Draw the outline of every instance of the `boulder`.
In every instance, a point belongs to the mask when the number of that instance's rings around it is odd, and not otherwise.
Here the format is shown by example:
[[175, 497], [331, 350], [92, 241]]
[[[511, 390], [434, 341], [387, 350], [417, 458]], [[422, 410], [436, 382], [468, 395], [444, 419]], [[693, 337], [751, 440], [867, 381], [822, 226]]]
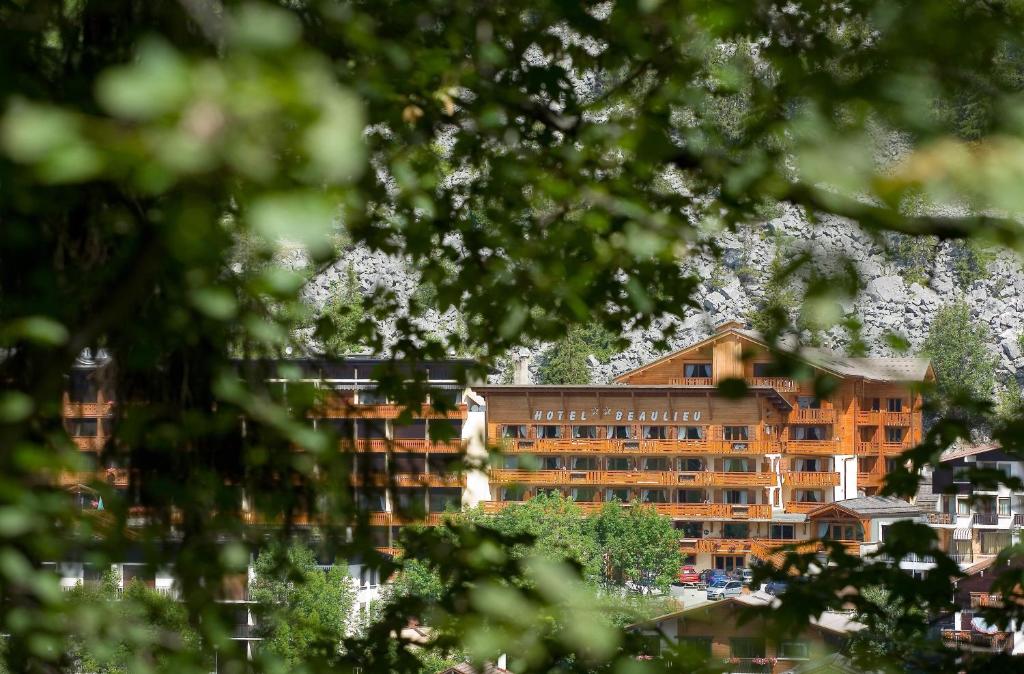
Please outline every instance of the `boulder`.
[[896, 275], [880, 276], [872, 280], [866, 285], [865, 292], [868, 297], [881, 302], [886, 302], [898, 300], [906, 295], [905, 286], [902, 278]]

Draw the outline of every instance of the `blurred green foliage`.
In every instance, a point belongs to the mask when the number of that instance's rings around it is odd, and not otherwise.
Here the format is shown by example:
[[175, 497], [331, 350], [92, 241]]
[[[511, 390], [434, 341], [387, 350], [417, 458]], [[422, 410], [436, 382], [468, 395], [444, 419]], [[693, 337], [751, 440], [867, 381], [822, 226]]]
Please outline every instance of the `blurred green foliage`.
[[[299, 382], [301, 372], [261, 360], [311, 346], [296, 333], [310, 314], [301, 301], [303, 285], [350, 245], [401, 257], [416, 268], [427, 291], [411, 311], [385, 286], [343, 304], [318, 336], [396, 356], [377, 371], [383, 392], [405, 405], [420, 402], [428, 389], [397, 362], [430, 360], [454, 352], [480, 354], [477, 376], [514, 346], [565, 339], [575, 325], [599, 326], [613, 335], [698, 308], [693, 294], [700, 280], [680, 272], [682, 259], [714, 247], [718, 232], [763, 216], [766, 203], [854, 219], [869, 230], [976, 241], [1020, 251], [1022, 198], [1021, 11], [1015, 3], [862, 1], [750, 5], [742, 2], [478, 3], [467, 0], [311, 2], [39, 0], [0, 5], [0, 378], [6, 387], [0, 398], [0, 626], [11, 671], [54, 671], [76, 639], [98, 653], [147, 654], [131, 671], [207, 672], [210, 665], [183, 640], [162, 640], [160, 630], [130, 629], [143, 598], [78, 605], [68, 601], [43, 563], [82, 553], [98, 564], [115, 563], [132, 544], [154, 569], [173, 560], [186, 618], [206, 654], [216, 649], [220, 672], [281, 671], [285, 662], [270, 649], [246, 664], [213, 592], [225, 574], [244, 572], [247, 546], [289, 541], [299, 514], [316, 522], [322, 539], [347, 554], [374, 555], [370, 532], [346, 489], [350, 472], [331, 432], [311, 430], [305, 421], [319, 394]], [[513, 653], [513, 671], [656, 670], [661, 664], [636, 661], [637, 644], [603, 619], [577, 564], [508, 550], [531, 550], [531, 537], [468, 527], [444, 538], [429, 530], [407, 543], [410, 556], [432, 561], [445, 588], [436, 623], [451, 649], [480, 660]], [[123, 493], [97, 482], [106, 510], [82, 512], [46, 479], [85, 463], [60, 424], [65, 375], [85, 348], [115, 354], [107, 383], [119, 402], [113, 438], [98, 460], [130, 469], [131, 486]], [[422, 664], [394, 635], [422, 605], [411, 600], [390, 608], [335, 654], [312, 648], [291, 671], [418, 671]], [[867, 587], [884, 578], [896, 601], [942, 605], [953, 571], [943, 564], [922, 583], [842, 559], [810, 593], [786, 599], [776, 618], [799, 626], [834, 597], [833, 578]], [[464, 329], [436, 340], [417, 319], [417, 311], [452, 309], [462, 315]], [[937, 425], [912, 459], [919, 466], [968, 430], [954, 421]], [[834, 283], [808, 284], [808, 318], [834, 319]], [[983, 273], [985, 257], [970, 253], [961, 282]], [[962, 389], [981, 395], [982, 359]], [[1007, 452], [1022, 451], [1010, 430], [1001, 439]], [[395, 319], [390, 337], [375, 329], [384, 318]], [[668, 328], [654, 348], [667, 348], [674, 334]], [[244, 501], [256, 519], [238, 517]], [[894, 489], [913, 487], [909, 472]], [[886, 152], [893, 138], [907, 151]]]
[[967, 303], [961, 299], [942, 308], [937, 312], [923, 346], [923, 353], [930, 359], [936, 374], [938, 392], [947, 400], [991, 400], [994, 392], [996, 358], [989, 349], [990, 337], [987, 327], [973, 320]]

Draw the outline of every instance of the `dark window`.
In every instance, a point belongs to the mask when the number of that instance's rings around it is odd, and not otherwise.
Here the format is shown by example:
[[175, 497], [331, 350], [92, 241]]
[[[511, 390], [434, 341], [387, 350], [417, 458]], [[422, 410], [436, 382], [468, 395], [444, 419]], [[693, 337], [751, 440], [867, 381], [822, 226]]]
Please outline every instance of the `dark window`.
[[563, 466], [561, 457], [555, 456], [545, 456], [539, 457], [540, 463], [540, 469], [545, 470], [558, 470]]
[[811, 396], [798, 396], [798, 407], [801, 409], [821, 409], [821, 401], [815, 397]]
[[359, 419], [356, 425], [357, 437], [361, 439], [382, 439], [386, 438], [386, 423], [384, 419]]
[[674, 524], [681, 538], [694, 539], [698, 539], [703, 537], [703, 522], [685, 521], [676, 521]]
[[439, 474], [452, 472], [457, 469], [460, 458], [458, 454], [430, 454], [427, 460], [428, 468], [431, 473]]
[[795, 425], [790, 428], [791, 439], [796, 440], [813, 440], [818, 441], [825, 440], [827, 432], [825, 426]]
[[678, 432], [679, 432], [678, 439], [695, 440], [699, 440], [705, 438], [705, 428], [698, 426], [689, 426], [685, 427], [681, 427]]
[[727, 523], [722, 524], [722, 538], [731, 539], [740, 539], [749, 538], [749, 523]]
[[753, 363], [753, 376], [757, 378], [765, 378], [773, 376], [773, 363]]
[[712, 368], [710, 363], [688, 363], [684, 365], [684, 377], [689, 378], [709, 378], [713, 375], [711, 374]]
[[608, 488], [605, 492], [605, 500], [610, 501], [617, 500], [624, 503], [628, 503], [632, 500], [629, 488]]
[[718, 569], [728, 571], [732, 571], [737, 568], [742, 568], [744, 564], [744, 556], [716, 555], [714, 559], [715, 568]]
[[598, 426], [572, 426], [572, 439], [598, 439]]
[[501, 425], [501, 437], [515, 439], [525, 439], [528, 434], [528, 427], [524, 425]]
[[752, 459], [740, 458], [726, 458], [723, 462], [724, 471], [734, 473], [740, 472], [745, 473], [750, 472], [754, 472], [754, 467]]
[[561, 427], [556, 425], [537, 426], [537, 437], [545, 439], [557, 439], [562, 437], [561, 431]]
[[318, 429], [322, 429], [334, 433], [340, 439], [351, 440], [353, 436], [353, 420], [349, 419], [323, 418], [317, 421]]
[[749, 439], [748, 428], [747, 426], [725, 426], [723, 430], [724, 432], [724, 439], [728, 441], [744, 441]]
[[395, 497], [396, 510], [403, 515], [413, 516], [422, 514], [425, 510], [425, 504], [426, 490], [422, 488], [414, 488], [410, 489], [396, 489], [394, 493]]
[[645, 471], [667, 471], [671, 469], [669, 463], [670, 459], [666, 457], [647, 457], [643, 459], [642, 469]]
[[366, 471], [379, 473], [383, 473], [386, 469], [386, 465], [387, 455], [383, 453], [369, 453], [358, 456], [358, 467], [360, 471]]
[[669, 437], [668, 430], [665, 426], [643, 426], [643, 439], [660, 440], [666, 439]]
[[501, 488], [500, 496], [500, 500], [504, 501], [519, 502], [524, 500], [526, 491], [524, 487], [518, 485]]
[[871, 411], [880, 411], [881, 407], [881, 398], [872, 398], [870, 402], [870, 407]]
[[612, 426], [608, 427], [608, 439], [634, 439], [634, 434], [633, 427], [620, 425], [618, 426]]
[[892, 427], [885, 427], [886, 435], [886, 442], [891, 443], [903, 443], [904, 428]]
[[596, 501], [599, 493], [597, 488], [593, 487], [578, 487], [570, 489], [570, 497], [573, 501], [582, 502], [592, 502]]
[[699, 458], [682, 458], [680, 461], [680, 470], [690, 472], [700, 471], [704, 470], [703, 460]]
[[668, 491], [664, 489], [646, 489], [641, 491], [641, 501], [644, 503], [669, 503], [668, 495]]
[[96, 373], [92, 371], [73, 371], [70, 376], [68, 395], [70, 403], [94, 403], [98, 401], [98, 387], [95, 380]]
[[703, 503], [706, 499], [705, 492], [701, 490], [686, 489], [686, 490], [678, 490], [678, 503]]
[[748, 491], [744, 490], [724, 490], [725, 504], [745, 505], [749, 503]]
[[442, 401], [450, 405], [460, 405], [463, 401], [463, 389], [433, 389], [430, 394], [430, 398], [432, 402]]
[[598, 470], [598, 461], [597, 457], [591, 456], [580, 457], [578, 456], [570, 458], [570, 466], [572, 470]]
[[765, 658], [765, 639], [746, 637], [735, 637], [730, 639], [730, 649], [731, 657], [743, 659]]
[[98, 420], [94, 418], [70, 418], [65, 420], [65, 426], [68, 434], [74, 437], [96, 437], [98, 433]]
[[607, 459], [607, 470], [620, 471], [624, 471], [631, 470], [631, 459], [624, 457], [612, 457]]
[[693, 655], [706, 659], [711, 657], [712, 638], [705, 636], [680, 636], [678, 642], [681, 650]]
[[379, 512], [385, 510], [385, 494], [383, 490], [375, 489], [361, 489], [356, 492], [356, 501], [359, 508], [366, 511]]
[[385, 394], [374, 389], [358, 391], [358, 400], [359, 404], [372, 405], [386, 404], [388, 402]]
[[439, 419], [430, 421], [428, 430], [430, 439], [436, 441], [457, 441], [461, 438], [462, 428], [462, 420], [453, 420]]
[[392, 471], [398, 473], [421, 473], [425, 472], [426, 464], [426, 455], [419, 453], [394, 453], [391, 458], [391, 463]]
[[794, 525], [788, 524], [772, 524], [770, 531], [770, 538], [780, 540], [791, 540], [795, 539]]
[[394, 430], [394, 438], [399, 439], [426, 439], [426, 421], [415, 421], [407, 424], [395, 425]]
[[887, 412], [902, 412], [903, 400], [899, 398], [888, 398], [887, 401]]
[[444, 512], [447, 510], [459, 510], [461, 506], [461, 489], [455, 488], [434, 488], [429, 490], [429, 506], [430, 512]]

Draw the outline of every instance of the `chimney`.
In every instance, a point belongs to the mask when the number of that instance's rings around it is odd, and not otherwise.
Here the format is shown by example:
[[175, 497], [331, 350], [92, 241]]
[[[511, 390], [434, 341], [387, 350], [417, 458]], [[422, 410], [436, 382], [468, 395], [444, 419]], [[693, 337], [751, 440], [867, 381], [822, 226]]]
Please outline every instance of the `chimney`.
[[742, 321], [730, 319], [717, 324], [714, 329], [714, 334], [720, 334], [732, 329], [744, 329], [745, 325]]

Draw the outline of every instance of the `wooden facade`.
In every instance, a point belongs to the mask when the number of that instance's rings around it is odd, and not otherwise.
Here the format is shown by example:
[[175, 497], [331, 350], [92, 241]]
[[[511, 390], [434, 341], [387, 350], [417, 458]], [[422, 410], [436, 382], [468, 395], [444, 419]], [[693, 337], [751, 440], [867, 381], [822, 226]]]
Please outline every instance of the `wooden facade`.
[[[612, 385], [576, 386], [502, 385], [476, 388], [486, 401], [487, 440], [504, 454], [490, 473], [491, 509], [544, 492], [559, 491], [592, 511], [608, 500], [649, 503], [678, 522], [684, 551], [698, 556], [697, 563], [713, 567], [737, 563], [715, 557], [745, 555], [760, 545], [808, 538], [806, 514], [826, 503], [876, 493], [899, 455], [922, 440], [921, 385], [933, 377], [928, 363], [909, 359], [850, 359], [817, 351], [796, 355], [806, 375], [798, 379], [774, 375], [775, 353], [761, 338], [735, 324], [726, 324], [710, 338], [617, 378]], [[743, 380], [747, 391], [739, 398], [725, 396], [718, 385], [728, 380]], [[825, 399], [815, 397], [815, 378], [828, 380], [832, 393]], [[765, 527], [750, 527], [753, 519], [766, 519]]]

